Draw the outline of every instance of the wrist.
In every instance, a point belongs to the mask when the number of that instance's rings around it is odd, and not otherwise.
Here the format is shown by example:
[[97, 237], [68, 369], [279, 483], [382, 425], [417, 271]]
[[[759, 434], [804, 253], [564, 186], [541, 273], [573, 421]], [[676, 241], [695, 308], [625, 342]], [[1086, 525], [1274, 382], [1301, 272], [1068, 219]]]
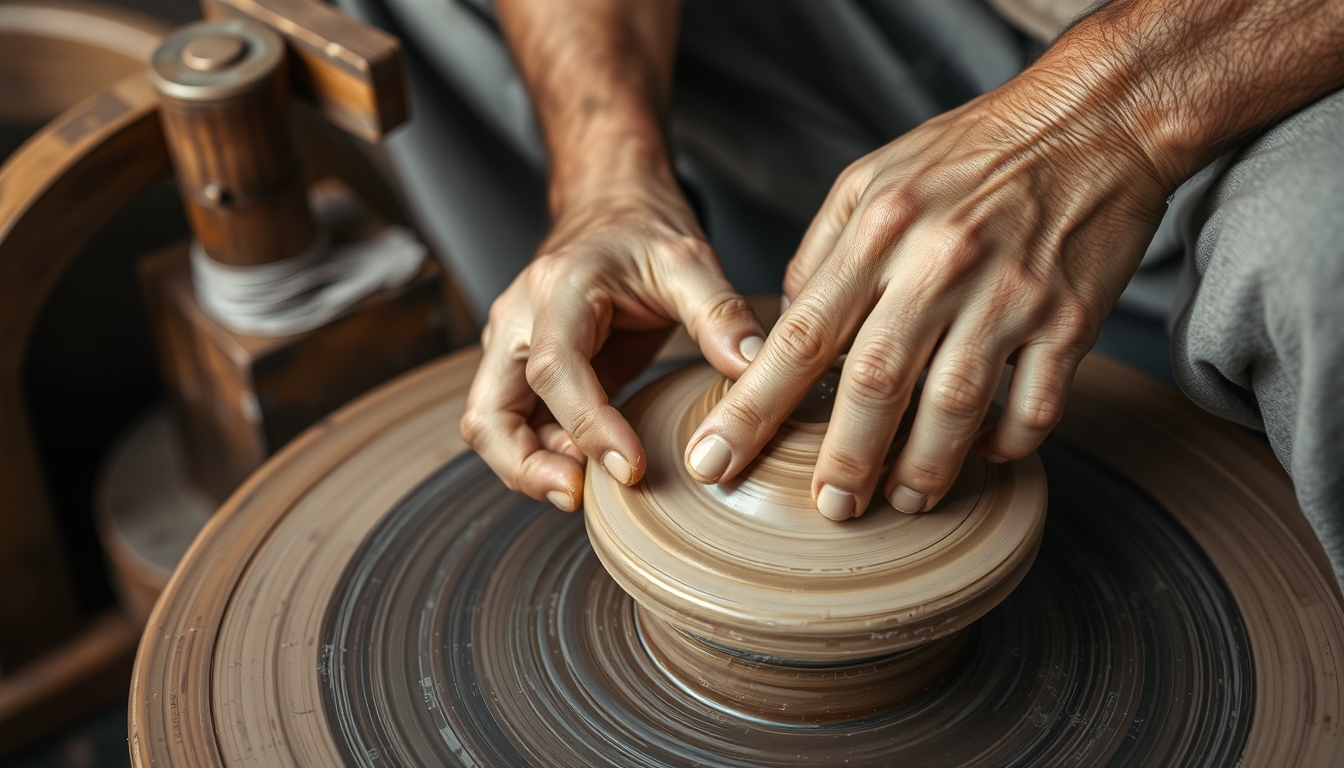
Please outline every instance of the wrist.
[[620, 222], [640, 222], [640, 226], [654, 224], [671, 232], [701, 240], [705, 239], [695, 213], [674, 181], [668, 184], [656, 179], [642, 177], [613, 180], [600, 190], [573, 197], [553, 215], [550, 240], [561, 242], [568, 240], [576, 233], [583, 232]]
[[1031, 86], [1045, 92], [1053, 110], [1050, 121], [1065, 126], [1090, 150], [1104, 155], [1125, 155], [1168, 194], [1212, 159], [1226, 137], [1215, 135], [1210, 124], [1180, 94], [1184, 91], [1169, 81], [1178, 76], [1154, 51], [1136, 40], [1117, 40], [1119, 33], [1106, 26], [1106, 20], [1089, 18], [1068, 32], [1022, 78]]
[[583, 121], [577, 129], [549, 143], [551, 163], [548, 197], [553, 218], [560, 218], [568, 209], [623, 195], [643, 196], [678, 189], [661, 128], [650, 114], [638, 109], [618, 111], [607, 108]]
[[1030, 69], [1063, 77], [1089, 97], [1095, 112], [1107, 115], [1145, 155], [1165, 186], [1173, 188], [1239, 141], [1344, 83], [1339, 30], [1344, 24], [1344, 7], [1332, 3], [1304, 4], [1291, 14], [1278, 4], [1199, 0], [1117, 0], [1076, 24]]
[[702, 237], [694, 212], [685, 198], [666, 157], [647, 156], [641, 148], [623, 147], [595, 155], [592, 163], [569, 174], [553, 173], [549, 193], [552, 218], [558, 228], [565, 221], [605, 216], [615, 212], [640, 212], [657, 217], [685, 233]]

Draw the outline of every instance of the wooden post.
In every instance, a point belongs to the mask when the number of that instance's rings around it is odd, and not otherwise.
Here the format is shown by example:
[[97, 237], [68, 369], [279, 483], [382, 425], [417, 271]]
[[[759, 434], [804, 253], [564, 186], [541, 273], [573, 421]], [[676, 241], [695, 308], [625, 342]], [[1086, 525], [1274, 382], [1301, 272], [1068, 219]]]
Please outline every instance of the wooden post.
[[256, 266], [290, 257], [311, 246], [316, 232], [306, 197], [306, 181], [295, 141], [283, 40], [275, 33], [255, 21], [238, 19], [189, 25], [168, 38], [152, 58], [151, 77], [161, 95], [165, 134], [189, 220], [208, 257], [231, 266]]
[[[20, 384], [28, 337], [48, 294], [81, 246], [124, 205], [170, 175], [163, 123], [170, 123], [172, 155], [193, 224], [212, 257], [227, 264], [260, 264], [296, 253], [315, 238], [298, 144], [313, 150], [319, 177], [339, 177], [386, 219], [385, 193], [360, 180], [369, 170], [340, 160], [337, 142], [295, 141], [288, 107], [290, 86], [330, 122], [367, 141], [377, 141], [406, 118], [404, 71], [398, 41], [316, 0], [203, 0], [207, 17], [252, 20], [247, 27], [275, 53], [275, 65], [245, 84], [215, 91], [218, 100], [192, 98], [190, 83], [161, 97], [166, 78], [152, 86], [144, 68], [166, 29], [127, 12], [59, 0], [0, 3], [0, 120], [37, 123], [67, 109], [0, 167], [0, 458], [0, 616], [0, 758], [80, 716], [124, 697], [124, 686], [138, 630], [118, 611], [91, 618], [82, 616], [70, 582]], [[385, 332], [395, 320], [409, 337], [416, 317], [424, 329], [416, 344], [449, 335], [456, 345], [472, 334], [458, 303], [450, 300], [446, 312], [429, 308], [427, 283], [452, 293], [432, 259], [404, 291], [384, 291], [344, 318], [343, 331], [274, 341], [267, 356], [254, 360], [262, 393], [301, 381], [285, 371], [295, 360], [316, 358], [351, 367], [366, 350], [348, 342], [356, 329], [403, 368], [415, 361]], [[230, 57], [228, 40], [199, 43], [180, 61], [194, 71], [198, 85]], [[361, 318], [360, 311], [382, 307], [382, 317]], [[346, 372], [328, 369], [323, 373], [350, 381]], [[298, 430], [298, 425], [276, 422], [271, 428]], [[296, 399], [320, 388], [297, 388]], [[371, 377], [372, 362], [357, 374]]]
[[[235, 332], [216, 319], [197, 301], [184, 248], [169, 249], [142, 262], [141, 275], [162, 368], [182, 425], [191, 477], [204, 490], [220, 502], [274, 451], [313, 422], [366, 389], [448, 350], [455, 317], [445, 306], [446, 280], [436, 260], [428, 258], [417, 276], [402, 285], [377, 292], [320, 328], [280, 337], [264, 337]], [[372, 78], [362, 91], [322, 72], [346, 72], [345, 64], [291, 54], [297, 27], [285, 36], [245, 15], [188, 25], [167, 38], [153, 56], [150, 76], [161, 96], [164, 131], [188, 217], [202, 252], [213, 261], [235, 267], [253, 267], [281, 261], [342, 238], [334, 231], [320, 235], [308, 202], [310, 180], [298, 145], [289, 85], [297, 80], [320, 105], [327, 90], [378, 96], [382, 87]], [[399, 71], [399, 49], [384, 47], [372, 30], [353, 27], [321, 49], [345, 52], [355, 40], [381, 53], [381, 63], [367, 71]], [[377, 202], [354, 200], [366, 210], [364, 237], [390, 223], [375, 213]], [[341, 126], [388, 125], [379, 112]], [[292, 62], [301, 72], [287, 71]]]

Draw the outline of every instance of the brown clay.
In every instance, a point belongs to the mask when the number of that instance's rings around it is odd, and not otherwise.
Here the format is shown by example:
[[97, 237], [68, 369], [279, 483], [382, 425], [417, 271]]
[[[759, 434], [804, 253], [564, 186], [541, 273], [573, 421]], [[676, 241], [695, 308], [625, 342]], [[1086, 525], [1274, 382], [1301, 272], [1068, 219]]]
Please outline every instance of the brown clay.
[[[640, 603], [645, 639], [659, 660], [690, 688], [714, 691], [714, 699], [760, 703], [755, 713], [792, 719], [859, 717], [895, 708], [949, 673], [947, 666], [927, 668], [908, 686], [898, 680], [912, 650], [957, 633], [995, 607], [1018, 583], [1034, 561], [1045, 518], [1045, 479], [1037, 457], [998, 466], [968, 456], [957, 483], [935, 511], [913, 516], [899, 513], [879, 496], [859, 518], [835, 523], [816, 512], [810, 493], [813, 468], [827, 427], [808, 402], [801, 406], [811, 420], [789, 419], [747, 470], [730, 482], [710, 487], [694, 481], [681, 466], [687, 440], [730, 383], [703, 363], [676, 372], [646, 387], [622, 410], [645, 446], [649, 464], [642, 482], [629, 489], [590, 462], [585, 487], [585, 515], [595, 551], [615, 580]], [[761, 697], [755, 690], [780, 688], [779, 678], [791, 679], [792, 694]], [[918, 657], [954, 661], [957, 653], [929, 650]], [[726, 664], [730, 657], [756, 659], [751, 664]]]
[[463, 447], [455, 427], [479, 352], [472, 350], [420, 369], [368, 395], [306, 433], [254, 475], [209, 524], [170, 581], [141, 642], [131, 701], [131, 747], [135, 765], [551, 765], [792, 764], [799, 761], [929, 765], [1152, 764], [1334, 766], [1344, 762], [1344, 701], [1334, 649], [1344, 646], [1344, 606], [1321, 550], [1293, 503], [1290, 483], [1269, 452], [1156, 383], [1099, 358], [1085, 360], [1048, 463], [1066, 473], [1050, 483], [1052, 509], [1039, 559], [1017, 590], [979, 622], [963, 669], [896, 714], [822, 729], [763, 723], [702, 702], [661, 671], [644, 648], [633, 605], [591, 555], [580, 520], [509, 493]]
[[693, 695], [702, 697], [733, 713], [784, 723], [823, 724], [861, 720], [878, 716], [914, 702], [952, 675], [966, 659], [974, 630], [963, 630], [903, 651], [872, 659], [820, 665], [788, 664], [777, 659], [757, 657], [710, 644], [637, 607], [638, 629], [643, 645], [659, 668]]

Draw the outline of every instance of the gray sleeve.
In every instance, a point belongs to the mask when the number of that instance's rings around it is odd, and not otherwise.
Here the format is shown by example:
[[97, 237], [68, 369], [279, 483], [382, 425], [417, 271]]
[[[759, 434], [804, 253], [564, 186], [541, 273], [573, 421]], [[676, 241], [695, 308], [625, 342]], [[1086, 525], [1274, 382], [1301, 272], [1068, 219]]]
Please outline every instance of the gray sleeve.
[[1276, 125], [1234, 155], [1203, 201], [1202, 210], [1187, 223], [1186, 235], [1192, 291], [1177, 317], [1173, 332], [1173, 366], [1179, 385], [1194, 401], [1215, 414], [1264, 431], [1280, 461], [1291, 474], [1301, 506], [1325, 546], [1338, 575], [1344, 573], [1344, 327], [1344, 94], [1342, 90], [1324, 98]]

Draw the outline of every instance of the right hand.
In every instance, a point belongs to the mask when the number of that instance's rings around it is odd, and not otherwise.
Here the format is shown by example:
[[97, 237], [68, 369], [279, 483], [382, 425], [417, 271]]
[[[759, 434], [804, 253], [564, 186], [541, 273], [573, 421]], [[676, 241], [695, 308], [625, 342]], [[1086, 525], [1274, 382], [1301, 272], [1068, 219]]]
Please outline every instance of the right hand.
[[736, 380], [761, 346], [765, 333], [748, 304], [728, 283], [691, 210], [674, 184], [637, 183], [607, 187], [600, 198], [566, 207], [537, 256], [492, 305], [482, 339], [484, 350], [461, 421], [461, 434], [511, 489], [571, 512], [582, 504], [584, 464], [591, 457], [622, 484], [631, 485], [641, 480], [646, 464], [644, 451], [634, 430], [609, 402], [610, 396], [645, 367], [677, 322], [683, 324], [714, 368]]

